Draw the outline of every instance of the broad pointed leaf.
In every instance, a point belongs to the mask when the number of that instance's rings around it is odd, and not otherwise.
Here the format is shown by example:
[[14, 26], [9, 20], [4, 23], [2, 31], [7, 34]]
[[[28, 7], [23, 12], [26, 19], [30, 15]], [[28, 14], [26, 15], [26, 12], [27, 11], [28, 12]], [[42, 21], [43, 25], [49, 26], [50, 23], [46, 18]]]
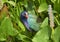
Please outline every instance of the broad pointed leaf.
[[48, 26], [48, 17], [46, 17], [42, 23], [40, 27], [44, 27]]
[[18, 34], [18, 31], [14, 28], [13, 27], [12, 23], [10, 19], [11, 18], [5, 17], [1, 24], [0, 29], [0, 40], [2, 41], [6, 40], [6, 36], [7, 38], [10, 34], [10, 36], [14, 36]]
[[55, 30], [53, 35], [52, 36], [53, 41], [56, 42], [60, 42], [60, 24]]
[[42, 3], [39, 7], [38, 12], [40, 12], [47, 11], [48, 7], [47, 3]]
[[37, 33], [33, 39], [31, 40], [34, 42], [49, 42], [50, 41], [49, 38], [51, 35], [51, 28], [47, 27], [45, 27], [38, 32]]

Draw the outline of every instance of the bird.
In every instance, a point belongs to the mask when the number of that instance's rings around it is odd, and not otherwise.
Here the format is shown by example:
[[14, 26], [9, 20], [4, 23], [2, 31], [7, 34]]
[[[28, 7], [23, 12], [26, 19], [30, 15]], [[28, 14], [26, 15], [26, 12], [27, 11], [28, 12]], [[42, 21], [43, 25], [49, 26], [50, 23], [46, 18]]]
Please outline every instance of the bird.
[[23, 5], [24, 12], [23, 10], [20, 14], [20, 19], [27, 29], [28, 31], [32, 32], [36, 32], [40, 30], [41, 19], [37, 16], [38, 15], [28, 13], [28, 12], [24, 6]]
[[38, 18], [38, 16], [34, 14], [30, 14], [26, 11], [22, 11], [24, 12], [21, 12], [20, 17], [21, 20], [27, 29], [28, 30], [31, 32], [36, 31], [38, 31], [40, 28], [40, 22], [37, 22]]

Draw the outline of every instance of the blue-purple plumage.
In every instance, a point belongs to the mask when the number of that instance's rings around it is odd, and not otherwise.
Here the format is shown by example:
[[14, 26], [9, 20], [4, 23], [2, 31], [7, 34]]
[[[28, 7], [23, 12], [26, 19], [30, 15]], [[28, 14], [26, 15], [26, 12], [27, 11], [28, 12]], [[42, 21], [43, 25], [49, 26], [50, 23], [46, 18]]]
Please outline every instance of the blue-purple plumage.
[[33, 31], [30, 29], [30, 27], [27, 20], [24, 15], [26, 12], [27, 11], [23, 11], [20, 16], [20, 18], [23, 23], [29, 31]]

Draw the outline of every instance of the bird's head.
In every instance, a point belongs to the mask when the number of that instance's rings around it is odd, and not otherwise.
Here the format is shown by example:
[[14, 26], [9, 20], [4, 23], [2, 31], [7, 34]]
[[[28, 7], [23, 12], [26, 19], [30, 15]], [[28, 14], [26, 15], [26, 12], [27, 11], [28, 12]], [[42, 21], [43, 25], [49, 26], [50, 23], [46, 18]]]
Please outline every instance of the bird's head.
[[28, 13], [26, 12], [25, 11], [24, 16], [27, 20], [28, 18]]
[[25, 11], [21, 13], [21, 17], [24, 19], [28, 19], [28, 12]]

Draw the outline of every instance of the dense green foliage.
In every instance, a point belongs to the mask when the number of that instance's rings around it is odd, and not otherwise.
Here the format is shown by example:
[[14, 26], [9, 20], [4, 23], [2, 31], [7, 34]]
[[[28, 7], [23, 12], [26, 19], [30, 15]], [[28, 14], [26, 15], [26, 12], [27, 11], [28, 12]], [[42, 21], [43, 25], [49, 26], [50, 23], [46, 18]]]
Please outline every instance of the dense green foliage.
[[[60, 30], [60, 8], [59, 10], [60, 6], [60, 0], [2, 0], [1, 2], [0, 0], [1, 5], [0, 3], [0, 11], [4, 3], [7, 4], [9, 16], [8, 16], [3, 15], [7, 13], [2, 13], [2, 18], [0, 14], [0, 42], [60, 42], [60, 32], [59, 34]], [[26, 28], [22, 23], [20, 20], [20, 14], [23, 10], [22, 4], [23, 5], [24, 5], [28, 11], [28, 13], [38, 15], [36, 16], [40, 17], [42, 22], [41, 21], [40, 27], [41, 29], [37, 32], [36, 33], [36, 34], [31, 35], [33, 34], [25, 29]], [[48, 5], [52, 5], [52, 7], [53, 11], [52, 11], [54, 16], [54, 20], [55, 26], [54, 27], [54, 31], [52, 30], [49, 24], [49, 23], [48, 19], [49, 21], [48, 14]]]

